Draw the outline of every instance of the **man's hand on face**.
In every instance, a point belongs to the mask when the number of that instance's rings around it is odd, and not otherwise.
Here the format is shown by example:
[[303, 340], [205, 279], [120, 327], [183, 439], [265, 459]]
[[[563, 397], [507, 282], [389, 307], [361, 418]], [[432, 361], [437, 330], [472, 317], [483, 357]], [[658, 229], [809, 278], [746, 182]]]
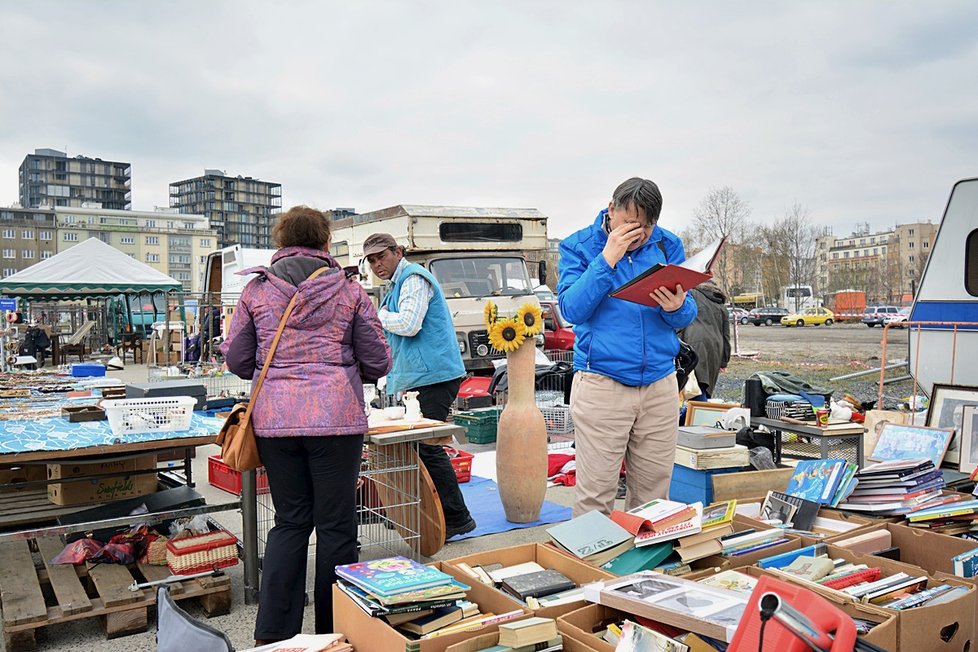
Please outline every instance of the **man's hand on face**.
[[627, 222], [611, 230], [608, 240], [602, 252], [602, 254], [609, 265], [614, 268], [617, 264], [624, 256], [630, 246], [637, 240], [641, 239], [644, 235], [644, 225], [639, 222]]
[[677, 285], [675, 293], [664, 287], [656, 288], [649, 296], [657, 301], [662, 309], [667, 312], [673, 312], [679, 309], [683, 304], [686, 297], [686, 293], [681, 285]]

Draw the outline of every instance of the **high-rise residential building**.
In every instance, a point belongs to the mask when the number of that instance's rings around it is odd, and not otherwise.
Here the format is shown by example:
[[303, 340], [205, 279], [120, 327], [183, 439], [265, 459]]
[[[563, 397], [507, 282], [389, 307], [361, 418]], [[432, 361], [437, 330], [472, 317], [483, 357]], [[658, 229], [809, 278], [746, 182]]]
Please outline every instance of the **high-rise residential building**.
[[183, 284], [185, 292], [201, 292], [207, 254], [217, 248], [217, 232], [208, 225], [206, 216], [180, 213], [172, 209], [158, 209], [154, 211], [117, 211], [104, 209], [59, 207], [54, 209], [57, 223], [56, 244], [59, 253], [91, 237], [97, 238], [136, 259], [170, 276]]
[[7, 277], [53, 255], [57, 250], [56, 226], [54, 210], [46, 209], [2, 208], [0, 212], [0, 275]]
[[106, 161], [81, 155], [69, 158], [66, 153], [57, 150], [42, 148], [26, 156], [19, 169], [19, 202], [25, 208], [54, 207], [80, 207], [86, 205], [99, 205], [105, 209], [126, 210], [131, 208], [131, 164], [123, 162]]
[[869, 303], [899, 303], [914, 294], [936, 236], [937, 226], [929, 221], [897, 225], [891, 229], [871, 233], [866, 225], [847, 237], [838, 237], [828, 234], [818, 237], [816, 243], [816, 274], [820, 292], [826, 294], [845, 289], [865, 290]]
[[281, 210], [281, 184], [242, 176], [230, 177], [223, 170], [205, 169], [203, 176], [171, 183], [169, 187], [170, 205], [181, 213], [204, 215], [218, 234], [218, 248], [237, 244], [251, 248], [272, 248], [271, 230], [275, 217]]

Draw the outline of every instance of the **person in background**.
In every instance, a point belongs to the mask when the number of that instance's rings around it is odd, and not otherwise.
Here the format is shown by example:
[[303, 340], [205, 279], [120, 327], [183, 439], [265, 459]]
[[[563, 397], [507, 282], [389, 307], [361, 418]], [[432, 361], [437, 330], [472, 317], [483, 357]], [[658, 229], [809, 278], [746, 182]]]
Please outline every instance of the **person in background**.
[[[440, 286], [431, 274], [418, 264], [408, 262], [404, 257], [404, 250], [390, 234], [380, 233], [369, 236], [364, 242], [364, 255], [375, 275], [391, 285], [378, 314], [393, 352], [394, 365], [387, 379], [387, 393], [394, 395], [406, 391], [417, 391], [422, 414], [426, 418], [445, 421], [456, 398], [465, 372], [448, 305]], [[475, 530], [476, 524], [465, 503], [452, 465], [441, 444], [452, 444], [449, 438], [419, 443], [419, 455], [426, 468], [439, 495], [445, 518], [446, 539]]]
[[[358, 283], [349, 279], [329, 254], [330, 222], [324, 212], [298, 205], [277, 218], [272, 235], [278, 248], [269, 267], [244, 270], [258, 275], [246, 285], [233, 316], [227, 340], [221, 347], [229, 369], [242, 378], [251, 379], [261, 368], [292, 295], [298, 297], [255, 403], [251, 418], [275, 510], [275, 524], [267, 537], [255, 634], [257, 644], [287, 639], [301, 632], [305, 599], [307, 548], [311, 531], [316, 530], [315, 633], [333, 632], [331, 588], [336, 579], [335, 566], [357, 562], [356, 489], [367, 425], [362, 386], [385, 375], [391, 367], [391, 353], [372, 302]], [[309, 276], [322, 267], [327, 270], [312, 280]]]
[[726, 298], [723, 292], [712, 280], [707, 280], [689, 291], [697, 306], [697, 315], [694, 321], [679, 333], [679, 337], [689, 344], [699, 357], [695, 369], [695, 377], [706, 399], [713, 395], [720, 370], [727, 366], [731, 355], [729, 318], [725, 306]]
[[681, 286], [657, 288], [650, 294], [660, 305], [651, 307], [609, 297], [609, 293], [655, 264], [682, 263], [686, 258], [680, 238], [657, 225], [663, 200], [655, 182], [633, 177], [616, 188], [608, 208], [599, 212], [593, 224], [561, 241], [558, 304], [562, 315], [575, 326], [574, 370], [571, 409], [576, 431], [577, 471], [574, 516], [594, 510], [609, 514], [613, 508], [623, 459], [627, 467], [625, 509], [631, 509], [654, 499], [667, 497], [673, 466], [679, 406], [674, 361], [680, 345], [675, 331], [690, 325], [696, 316], [696, 304]]

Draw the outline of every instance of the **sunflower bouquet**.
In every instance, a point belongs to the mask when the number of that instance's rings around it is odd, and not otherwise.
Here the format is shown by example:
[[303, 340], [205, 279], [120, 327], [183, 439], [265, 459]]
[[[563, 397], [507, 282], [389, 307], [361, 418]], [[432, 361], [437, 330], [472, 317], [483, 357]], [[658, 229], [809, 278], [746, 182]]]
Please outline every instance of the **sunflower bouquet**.
[[521, 306], [513, 317], [499, 317], [498, 306], [489, 300], [484, 309], [485, 320], [488, 331], [489, 342], [497, 351], [508, 352], [514, 351], [520, 347], [526, 339], [534, 337], [541, 332], [543, 323], [541, 310], [538, 305], [527, 303]]

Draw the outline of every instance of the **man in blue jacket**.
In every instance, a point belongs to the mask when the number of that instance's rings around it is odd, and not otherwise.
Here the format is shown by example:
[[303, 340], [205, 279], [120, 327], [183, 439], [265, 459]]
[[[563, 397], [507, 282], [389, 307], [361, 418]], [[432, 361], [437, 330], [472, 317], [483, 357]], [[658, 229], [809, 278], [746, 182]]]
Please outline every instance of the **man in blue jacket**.
[[574, 516], [596, 509], [608, 515], [613, 508], [622, 460], [626, 465], [626, 510], [668, 495], [676, 445], [679, 402], [674, 360], [680, 346], [675, 331], [689, 325], [697, 315], [696, 303], [681, 286], [656, 288], [650, 295], [660, 304], [653, 308], [610, 297], [611, 292], [657, 263], [681, 263], [686, 259], [681, 239], [657, 225], [663, 200], [656, 184], [649, 180], [631, 177], [616, 188], [607, 209], [601, 211], [593, 224], [562, 240], [560, 247], [559, 309], [567, 320], [575, 324], [574, 377], [571, 400], [576, 433], [576, 483]]

